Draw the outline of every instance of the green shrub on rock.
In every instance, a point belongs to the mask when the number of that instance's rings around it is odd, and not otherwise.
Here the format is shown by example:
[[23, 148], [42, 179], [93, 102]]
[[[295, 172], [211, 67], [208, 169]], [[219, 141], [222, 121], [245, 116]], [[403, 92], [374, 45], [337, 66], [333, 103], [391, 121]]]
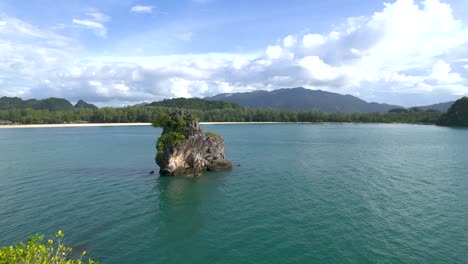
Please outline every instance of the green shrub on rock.
[[170, 115], [166, 113], [162, 113], [153, 123], [153, 127], [161, 127], [165, 132], [162, 136], [158, 138], [157, 145], [156, 143], [158, 152], [163, 152], [166, 147], [174, 147], [184, 142], [187, 138], [186, 134], [189, 128], [187, 121], [183, 118], [174, 119]]
[[208, 131], [206, 132], [205, 133], [205, 137], [207, 138], [211, 137], [220, 136], [220, 134], [215, 133]]

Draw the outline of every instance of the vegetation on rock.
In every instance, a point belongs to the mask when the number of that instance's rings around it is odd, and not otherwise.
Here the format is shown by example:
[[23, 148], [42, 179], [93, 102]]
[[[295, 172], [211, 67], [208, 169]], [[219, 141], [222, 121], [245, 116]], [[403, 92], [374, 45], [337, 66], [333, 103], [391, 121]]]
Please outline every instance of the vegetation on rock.
[[215, 133], [208, 131], [205, 132], [205, 137], [207, 138], [211, 137], [220, 136], [220, 134]]
[[224, 141], [220, 135], [210, 132], [204, 133], [200, 126], [196, 117], [186, 110], [177, 110], [169, 114], [163, 113], [153, 122], [153, 126], [164, 128], [157, 142], [157, 148], [156, 163], [160, 166], [160, 175], [198, 174], [204, 171], [209, 170], [227, 169], [232, 168], [232, 163], [225, 159], [225, 148]]
[[203, 150], [204, 144], [202, 131], [195, 116], [184, 110], [178, 110], [169, 114], [163, 113], [153, 122], [153, 126], [164, 128], [157, 142], [157, 149], [156, 162], [160, 168], [160, 174], [165, 175], [174, 175], [194, 173], [199, 173], [206, 170], [203, 157]]
[[81, 252], [79, 259], [71, 259], [72, 248], [66, 246], [61, 242], [64, 236], [63, 232], [59, 230], [54, 238], [49, 239], [45, 242], [44, 236], [40, 235], [31, 236], [26, 243], [22, 242], [16, 245], [0, 248], [0, 263], [11, 264], [62, 264], [80, 264], [85, 263], [92, 264], [97, 262], [90, 259], [83, 261], [82, 259], [86, 252], [86, 251]]
[[158, 139], [157, 144], [157, 148], [158, 152], [163, 152], [168, 146], [174, 147], [179, 145], [184, 142], [187, 138], [187, 133], [189, 128], [187, 120], [183, 118], [177, 119], [172, 118], [168, 113], [162, 113], [153, 123], [153, 127], [159, 127], [163, 128], [166, 132], [161, 135]]

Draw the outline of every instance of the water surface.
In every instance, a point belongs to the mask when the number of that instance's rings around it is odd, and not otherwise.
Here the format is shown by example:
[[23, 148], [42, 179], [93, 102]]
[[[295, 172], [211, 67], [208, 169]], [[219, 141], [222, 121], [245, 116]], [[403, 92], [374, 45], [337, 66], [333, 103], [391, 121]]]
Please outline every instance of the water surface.
[[70, 245], [87, 245], [89, 255], [106, 263], [394, 263], [468, 263], [468, 130], [412, 125], [357, 125], [351, 124], [275, 125], [204, 125], [204, 129], [222, 134], [227, 142], [228, 158], [241, 165], [228, 172], [207, 173], [199, 178], [174, 177], [160, 178], [147, 172], [158, 169], [154, 163], [154, 144], [161, 130], [149, 127], [97, 127], [75, 128], [0, 129], [0, 246], [16, 243], [36, 232], [50, 234], [62, 228]]

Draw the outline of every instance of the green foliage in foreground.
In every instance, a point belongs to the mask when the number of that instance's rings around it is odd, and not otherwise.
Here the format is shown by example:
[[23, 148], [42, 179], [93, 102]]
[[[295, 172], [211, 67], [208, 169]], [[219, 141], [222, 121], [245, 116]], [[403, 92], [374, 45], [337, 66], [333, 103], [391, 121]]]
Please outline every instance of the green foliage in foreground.
[[55, 238], [50, 239], [46, 242], [44, 241], [44, 237], [39, 235], [31, 236], [27, 242], [28, 243], [21, 243], [17, 245], [0, 248], [0, 264], [75, 264], [87, 263], [89, 264], [98, 263], [90, 259], [83, 261], [82, 259], [86, 252], [82, 252], [79, 259], [70, 259], [72, 248], [64, 246], [61, 241], [64, 235], [62, 231], [59, 230], [55, 236]]
[[[222, 109], [202, 110], [194, 109], [189, 111], [200, 121], [209, 122], [345, 122], [368, 123], [404, 123], [435, 124], [438, 120], [441, 114], [440, 112], [430, 112], [426, 111], [418, 112], [386, 113], [326, 113], [318, 111], [299, 111], [301, 112], [272, 109], [258, 109], [243, 108], [239, 109]], [[150, 123], [164, 113], [168, 113], [177, 110], [177, 108], [160, 107], [142, 106], [137, 107], [114, 108], [84, 109], [79, 109], [71, 111], [62, 111], [52, 112], [45, 110], [22, 109], [20, 110], [0, 110], [0, 120], [9, 120], [16, 123], [25, 124], [46, 124], [69, 123], [83, 122], [90, 123], [121, 123], [144, 122]]]

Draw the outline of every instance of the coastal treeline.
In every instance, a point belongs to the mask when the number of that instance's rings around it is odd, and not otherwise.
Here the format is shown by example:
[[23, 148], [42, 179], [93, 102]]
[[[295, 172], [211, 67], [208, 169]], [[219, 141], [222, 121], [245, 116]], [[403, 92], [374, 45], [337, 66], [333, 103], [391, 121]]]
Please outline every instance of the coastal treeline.
[[468, 127], [468, 97], [463, 97], [455, 102], [449, 109], [448, 112], [443, 114], [439, 119], [437, 123], [438, 125], [445, 126], [449, 126]]
[[69, 123], [118, 123], [151, 122], [163, 113], [169, 113], [181, 108], [190, 110], [200, 121], [207, 122], [347, 122], [370, 123], [408, 123], [435, 124], [443, 113], [436, 111], [424, 111], [420, 110], [412, 111], [394, 111], [387, 113], [345, 113], [341, 112], [329, 113], [318, 111], [295, 111], [272, 109], [258, 109], [244, 108], [234, 104], [234, 107], [228, 106], [222, 106], [221, 108], [201, 107], [177, 107], [155, 106], [136, 106], [117, 108], [106, 107], [93, 109], [89, 108], [75, 109], [67, 111], [56, 111], [28, 109], [18, 109], [0, 110], [0, 120], [8, 120], [14, 123], [25, 124], [46, 124]]

